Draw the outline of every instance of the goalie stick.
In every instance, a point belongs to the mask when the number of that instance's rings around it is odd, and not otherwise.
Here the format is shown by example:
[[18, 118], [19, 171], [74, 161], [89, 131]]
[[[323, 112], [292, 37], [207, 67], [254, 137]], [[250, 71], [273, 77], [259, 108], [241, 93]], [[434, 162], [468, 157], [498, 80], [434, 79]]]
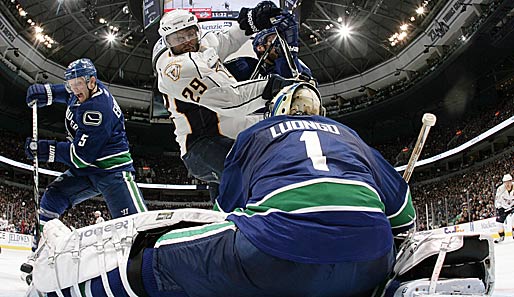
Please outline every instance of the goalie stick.
[[[413, 172], [416, 163], [420, 155], [429, 133], [431, 127], [435, 125], [437, 119], [435, 115], [430, 113], [425, 113], [422, 118], [422, 126], [415, 145], [412, 152], [411, 156], [405, 169], [403, 176], [404, 180], [408, 183]], [[413, 238], [416, 230], [416, 224], [413, 229], [412, 227], [408, 232], [408, 234], [400, 245], [396, 256], [396, 260], [400, 259], [408, 248], [413, 242]], [[393, 271], [382, 288], [380, 285], [375, 291], [372, 296], [375, 297], [383, 297], [386, 290], [397, 275]]]

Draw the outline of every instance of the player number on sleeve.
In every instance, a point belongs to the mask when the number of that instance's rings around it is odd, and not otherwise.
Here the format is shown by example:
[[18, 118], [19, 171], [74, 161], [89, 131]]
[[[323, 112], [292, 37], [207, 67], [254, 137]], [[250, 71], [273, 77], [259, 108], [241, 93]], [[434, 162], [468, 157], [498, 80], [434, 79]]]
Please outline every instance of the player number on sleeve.
[[89, 135], [83, 134], [80, 139], [78, 143], [78, 146], [83, 147], [85, 144], [87, 140], [88, 136]]
[[323, 154], [320, 141], [318, 135], [316, 131], [304, 131], [299, 140], [305, 142], [307, 156], [311, 159], [314, 169], [322, 171], [330, 171], [326, 163], [326, 158]]
[[190, 82], [189, 86], [187, 86], [183, 89], [182, 94], [186, 100], [187, 99], [197, 102], [201, 101], [200, 100], [200, 95], [201, 95], [207, 90], [207, 86], [203, 83], [197, 78], [195, 78]]

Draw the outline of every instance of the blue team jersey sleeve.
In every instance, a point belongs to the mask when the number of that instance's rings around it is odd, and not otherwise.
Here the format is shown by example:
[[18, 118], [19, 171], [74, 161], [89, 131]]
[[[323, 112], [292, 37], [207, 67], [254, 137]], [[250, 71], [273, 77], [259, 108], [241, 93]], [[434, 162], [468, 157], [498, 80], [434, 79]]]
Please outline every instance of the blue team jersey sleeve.
[[53, 98], [53, 101], [58, 103], [67, 104], [71, 96], [70, 95], [66, 89], [65, 85], [63, 84], [52, 84], [51, 86]]
[[78, 110], [78, 129], [72, 142], [58, 142], [56, 152], [56, 161], [63, 163], [73, 168], [77, 168], [96, 167], [100, 165], [94, 164], [100, 156], [105, 145], [111, 136], [112, 126], [110, 101], [106, 92], [102, 93], [92, 98], [81, 104]]
[[[291, 69], [288, 63], [286, 58], [282, 56], [281, 56], [275, 60], [275, 70], [276, 74], [278, 74], [286, 78], [291, 78], [293, 77]], [[292, 53], [293, 59], [294, 62], [298, 71], [298, 73], [302, 74], [307, 75], [312, 78], [312, 73], [310, 69], [303, 63], [298, 59], [297, 54], [298, 53]]]

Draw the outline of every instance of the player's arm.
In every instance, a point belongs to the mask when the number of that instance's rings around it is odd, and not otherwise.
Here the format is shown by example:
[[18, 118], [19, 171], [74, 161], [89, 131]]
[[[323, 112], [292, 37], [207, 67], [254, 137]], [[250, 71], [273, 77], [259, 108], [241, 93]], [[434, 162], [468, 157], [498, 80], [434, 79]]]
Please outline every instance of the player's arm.
[[[286, 80], [278, 76], [275, 76], [267, 80], [252, 80], [237, 82], [223, 68], [217, 69], [215, 71], [203, 69], [202, 65], [194, 61], [197, 54], [191, 53], [191, 60], [196, 66], [194, 71], [187, 69], [180, 70], [183, 66], [170, 63], [167, 69], [159, 72], [159, 91], [167, 95], [171, 98], [204, 106], [222, 115], [236, 117], [249, 114], [265, 106], [266, 102], [272, 99], [275, 94], [283, 87], [295, 82]], [[174, 76], [173, 71], [177, 72], [180, 71], [180, 74]], [[176, 70], [169, 69], [176, 66]]]
[[111, 136], [112, 126], [110, 119], [112, 115], [112, 111], [107, 109], [106, 104], [99, 105], [92, 102], [87, 101], [80, 106], [79, 115], [81, 120], [78, 124], [78, 129], [73, 142], [61, 142], [57, 143], [55, 161], [63, 163], [73, 168], [99, 167], [100, 165], [95, 163], [98, 157]]
[[31, 107], [35, 104], [40, 107], [48, 106], [55, 102], [62, 103], [67, 103], [70, 97], [70, 95], [67, 91], [64, 84], [34, 84], [28, 87], [26, 98], [26, 102], [29, 107]]
[[204, 37], [207, 42], [208, 46], [213, 47], [216, 51], [221, 60], [223, 61], [231, 54], [235, 52], [240, 49], [243, 44], [250, 39], [250, 36], [245, 35], [244, 31], [239, 28], [239, 26], [235, 25], [224, 31], [212, 32], [207, 33]]
[[416, 215], [412, 200], [410, 189], [408, 185], [399, 173], [382, 157], [378, 151], [372, 149], [373, 157], [370, 158], [373, 168], [373, 176], [377, 185], [380, 189], [383, 196], [381, 198], [385, 206], [385, 213], [391, 224], [393, 234], [398, 234], [412, 228], [416, 219]]

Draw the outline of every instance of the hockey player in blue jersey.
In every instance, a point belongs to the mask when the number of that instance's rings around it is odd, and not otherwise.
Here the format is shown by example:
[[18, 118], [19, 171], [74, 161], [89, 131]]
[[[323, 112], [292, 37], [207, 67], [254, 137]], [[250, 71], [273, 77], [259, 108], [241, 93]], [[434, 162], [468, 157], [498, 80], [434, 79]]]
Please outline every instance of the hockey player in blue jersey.
[[[103, 196], [113, 218], [146, 211], [146, 207], [140, 190], [135, 182], [134, 169], [124, 125], [124, 116], [116, 101], [102, 82], [98, 81], [96, 69], [91, 60], [83, 58], [72, 62], [65, 71], [65, 84], [34, 84], [28, 88], [26, 100], [29, 107], [36, 103], [38, 107], [48, 106], [55, 102], [66, 104], [65, 125], [69, 141], [39, 140], [37, 144], [37, 157], [40, 162], [61, 162], [70, 168], [53, 181], [47, 188], [41, 199], [39, 215], [41, 225], [52, 219], [57, 218], [68, 209], [85, 200], [99, 195]], [[28, 138], [25, 145], [27, 158], [33, 159], [33, 153], [29, 146], [32, 140]]]
[[[287, 87], [275, 97], [270, 106], [270, 117], [241, 132], [227, 158], [216, 206], [221, 212], [191, 209], [149, 212], [112, 221], [110, 226], [85, 228], [74, 233], [56, 219], [45, 225], [44, 234], [49, 234], [46, 248], [36, 262], [34, 284], [39, 291], [48, 292], [60, 288], [66, 296], [72, 291], [80, 293], [83, 287], [94, 296], [105, 296], [108, 289], [116, 296], [239, 296], [321, 296], [369, 296], [391, 271], [394, 262], [393, 235], [412, 226], [415, 216], [408, 185], [387, 161], [375, 150], [369, 147], [354, 131], [339, 123], [319, 115], [322, 109], [318, 91], [310, 84], [298, 83]], [[105, 240], [102, 251], [98, 252], [98, 239], [87, 234], [101, 234]], [[63, 275], [58, 273], [59, 269], [74, 266], [79, 271]], [[73, 250], [79, 244], [82, 252], [79, 260], [73, 259]], [[117, 229], [115, 237], [109, 234], [108, 229]], [[117, 252], [120, 241], [125, 251]], [[48, 260], [53, 252], [57, 261]], [[106, 264], [101, 266], [89, 262]]]

